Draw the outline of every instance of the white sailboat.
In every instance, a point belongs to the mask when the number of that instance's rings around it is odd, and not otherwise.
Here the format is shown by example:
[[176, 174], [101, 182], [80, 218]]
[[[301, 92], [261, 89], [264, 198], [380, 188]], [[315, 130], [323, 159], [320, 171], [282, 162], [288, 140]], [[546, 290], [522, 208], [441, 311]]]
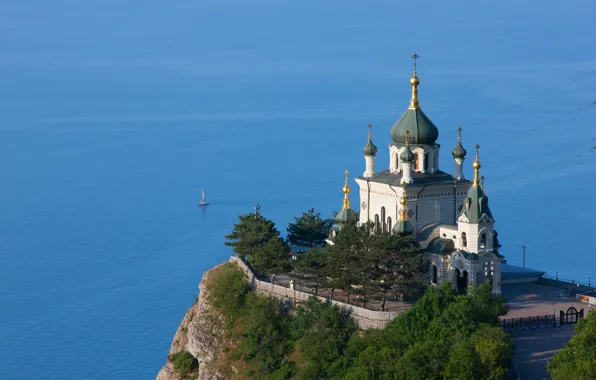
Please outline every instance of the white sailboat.
[[200, 202], [199, 200], [198, 206], [205, 206], [209, 204], [209, 203], [206, 198], [205, 193], [203, 188], [202, 191], [202, 196]]

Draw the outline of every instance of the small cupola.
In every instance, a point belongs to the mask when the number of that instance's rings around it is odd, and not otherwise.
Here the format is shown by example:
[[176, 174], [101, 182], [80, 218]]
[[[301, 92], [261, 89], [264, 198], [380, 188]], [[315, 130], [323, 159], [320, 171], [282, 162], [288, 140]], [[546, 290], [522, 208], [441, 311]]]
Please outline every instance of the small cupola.
[[406, 146], [405, 148], [400, 155], [400, 159], [402, 162], [406, 162], [410, 163], [413, 162], [414, 158], [414, 155], [409, 146], [409, 144], [410, 143], [406, 142]]
[[392, 230], [393, 234], [398, 235], [404, 235], [413, 234], [414, 230], [411, 224], [407, 218], [407, 193], [404, 187], [403, 194], [400, 200], [401, 209], [400, 212], [399, 219]]
[[368, 132], [368, 140], [366, 144], [363, 149], [364, 154], [368, 156], [375, 156], [378, 150], [376, 146], [373, 144], [372, 139], [371, 129], [372, 125], [368, 124], [369, 131]]
[[464, 159], [467, 153], [461, 142], [461, 131], [464, 130], [460, 127], [458, 127], [458, 141], [455, 147], [452, 152], [453, 157], [455, 158], [459, 158]]
[[347, 170], [344, 172], [345, 176], [345, 183], [342, 191], [344, 194], [343, 206], [340, 212], [337, 214], [335, 219], [339, 229], [341, 229], [341, 226], [347, 223], [352, 222], [356, 222], [357, 218], [354, 212], [350, 206], [349, 194], [351, 190], [349, 186], [348, 180], [348, 176], [349, 172]]

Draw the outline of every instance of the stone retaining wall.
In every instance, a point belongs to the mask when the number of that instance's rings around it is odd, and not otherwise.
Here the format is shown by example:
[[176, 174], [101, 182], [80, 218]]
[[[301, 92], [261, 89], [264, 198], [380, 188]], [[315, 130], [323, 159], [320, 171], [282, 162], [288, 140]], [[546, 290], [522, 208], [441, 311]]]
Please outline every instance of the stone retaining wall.
[[[242, 260], [235, 256], [231, 256], [229, 262], [237, 264], [243, 271], [251, 283], [253, 287], [258, 293], [275, 297], [283, 301], [288, 302], [293, 305], [297, 303], [307, 301], [309, 297], [315, 297], [312, 294], [288, 288], [268, 282], [258, 280], [253, 272]], [[349, 311], [351, 316], [356, 320], [360, 328], [364, 329], [377, 328], [383, 328], [398, 315], [404, 312], [388, 312], [376, 311], [332, 300], [332, 303]], [[328, 300], [322, 297], [316, 297], [325, 303]]]

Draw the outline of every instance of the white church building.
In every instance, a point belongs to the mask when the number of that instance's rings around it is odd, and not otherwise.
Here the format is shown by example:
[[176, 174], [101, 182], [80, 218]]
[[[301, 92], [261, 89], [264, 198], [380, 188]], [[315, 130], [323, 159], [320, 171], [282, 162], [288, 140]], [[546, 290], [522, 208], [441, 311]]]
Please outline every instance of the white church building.
[[[505, 258], [497, 252], [500, 247], [494, 227], [494, 220], [479, 172], [481, 165], [479, 159], [479, 146], [475, 145], [476, 153], [472, 166], [475, 175], [471, 181], [464, 177], [464, 164], [467, 153], [461, 142], [461, 128], [458, 128], [457, 142], [453, 151], [453, 174], [440, 170], [439, 153], [441, 147], [437, 142], [439, 130], [421, 109], [418, 98], [418, 86], [420, 82], [416, 70], [416, 61], [414, 61], [414, 73], [410, 80], [412, 94], [409, 106], [391, 128], [390, 133], [392, 141], [389, 147], [389, 168], [375, 168], [377, 149], [372, 140], [370, 130], [364, 152], [366, 166], [363, 175], [355, 179], [359, 186], [360, 204], [359, 223], [373, 222], [378, 230], [399, 234], [413, 233], [423, 249], [425, 259], [430, 262], [431, 273], [429, 277], [432, 284], [438, 285], [449, 280], [459, 292], [463, 293], [468, 285], [479, 284], [491, 279], [493, 293], [501, 294], [501, 266]], [[338, 225], [345, 219], [355, 218], [354, 213], [343, 210], [338, 215]]]

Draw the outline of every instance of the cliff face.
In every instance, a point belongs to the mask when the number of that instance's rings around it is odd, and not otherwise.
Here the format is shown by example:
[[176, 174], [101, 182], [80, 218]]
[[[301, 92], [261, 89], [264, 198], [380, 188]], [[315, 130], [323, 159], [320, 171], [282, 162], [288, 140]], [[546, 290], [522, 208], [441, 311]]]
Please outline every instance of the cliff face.
[[[224, 379], [218, 368], [218, 360], [221, 356], [224, 345], [224, 334], [223, 317], [213, 309], [208, 300], [208, 294], [207, 285], [221, 266], [221, 265], [206, 271], [199, 286], [200, 294], [198, 302], [189, 309], [178, 328], [173, 340], [169, 353], [171, 355], [181, 351], [187, 351], [199, 361], [198, 380]], [[174, 367], [173, 362], [169, 360], [157, 374], [157, 380], [180, 380], [180, 374]]]

